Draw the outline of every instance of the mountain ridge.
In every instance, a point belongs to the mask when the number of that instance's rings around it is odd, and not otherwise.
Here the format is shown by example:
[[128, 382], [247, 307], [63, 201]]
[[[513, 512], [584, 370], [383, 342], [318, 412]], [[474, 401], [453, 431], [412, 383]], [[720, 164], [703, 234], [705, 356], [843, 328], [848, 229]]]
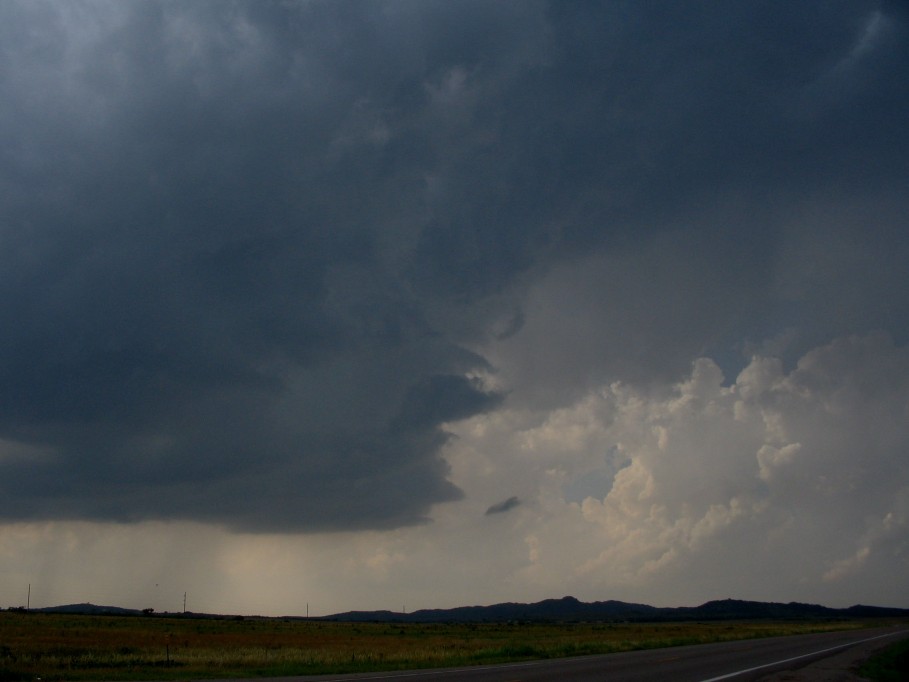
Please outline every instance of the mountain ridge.
[[745, 601], [733, 599], [713, 600], [694, 607], [662, 607], [612, 600], [593, 602], [582, 602], [570, 596], [559, 599], [549, 599], [529, 604], [508, 602], [486, 606], [467, 606], [448, 609], [424, 609], [409, 613], [386, 611], [351, 611], [318, 618], [324, 620], [351, 622], [366, 621], [413, 623], [428, 622], [574, 621], [657, 621], [791, 619], [836, 619], [886, 617], [909, 617], [909, 609], [860, 605], [837, 609], [814, 604]]
[[[532, 603], [506, 602], [484, 606], [478, 605], [439, 609], [423, 609], [408, 613], [386, 610], [364, 611], [350, 611], [324, 616], [283, 616], [283, 618], [346, 622], [384, 622], [407, 623], [456, 622], [501, 622], [516, 621], [539, 622], [553, 621], [568, 622], [598, 621], [619, 622], [643, 622], [709, 620], [799, 620], [909, 617], [909, 609], [857, 604], [846, 608], [833, 608], [815, 604], [748, 601], [729, 598], [709, 601], [694, 607], [661, 607], [615, 600], [583, 602], [571, 595]], [[96, 615], [177, 616], [192, 618], [242, 618], [244, 616], [197, 613], [155, 613], [150, 609], [143, 610], [82, 603], [30, 609], [33, 613], [56, 613]]]

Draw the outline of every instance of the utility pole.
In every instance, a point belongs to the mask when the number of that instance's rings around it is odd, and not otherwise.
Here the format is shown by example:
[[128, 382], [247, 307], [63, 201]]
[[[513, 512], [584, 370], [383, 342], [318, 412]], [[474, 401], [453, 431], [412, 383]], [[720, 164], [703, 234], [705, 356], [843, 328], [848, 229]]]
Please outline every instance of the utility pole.
[[30, 611], [30, 582], [28, 585], [27, 604], [26, 611]]
[[183, 612], [185, 615], [186, 611], [186, 598], [187, 594], [188, 593], [184, 592], [183, 603]]

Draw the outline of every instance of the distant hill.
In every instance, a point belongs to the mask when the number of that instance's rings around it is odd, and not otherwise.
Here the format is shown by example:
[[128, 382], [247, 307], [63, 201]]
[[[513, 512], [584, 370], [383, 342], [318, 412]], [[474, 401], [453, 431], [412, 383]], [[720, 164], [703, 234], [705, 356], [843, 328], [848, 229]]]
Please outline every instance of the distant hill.
[[422, 610], [406, 613], [386, 611], [352, 611], [320, 618], [324, 620], [355, 622], [371, 621], [412, 623], [441, 622], [571, 621], [633, 621], [637, 622], [777, 619], [786, 620], [847, 619], [873, 617], [909, 617], [909, 609], [901, 609], [858, 605], [843, 609], [835, 609], [813, 604], [760, 602], [727, 599], [707, 602], [699, 606], [662, 608], [613, 600], [588, 603], [567, 596], [561, 599], [550, 599], [531, 604], [505, 603], [492, 605]]
[[142, 611], [134, 609], [123, 608], [114, 606], [102, 606], [89, 603], [83, 603], [79, 604], [74, 604], [31, 609], [32, 612], [45, 613], [81, 614], [92, 615], [141, 615]]
[[[613, 600], [585, 603], [569, 595], [560, 599], [549, 599], [534, 603], [503, 603], [486, 606], [469, 606], [446, 609], [427, 609], [406, 613], [387, 611], [353, 611], [308, 619], [348, 622], [428, 623], [433, 622], [648, 622], [737, 620], [807, 620], [909, 617], [909, 609], [857, 605], [842, 609], [836, 609], [813, 604], [761, 602], [730, 599], [710, 601], [696, 607], [671, 607], [665, 608]], [[32, 612], [98, 615], [143, 615], [140, 610], [83, 603], [31, 609]], [[190, 618], [243, 618], [238, 616], [195, 613], [175, 614], [162, 613], [153, 615], [164, 617], [178, 615]]]

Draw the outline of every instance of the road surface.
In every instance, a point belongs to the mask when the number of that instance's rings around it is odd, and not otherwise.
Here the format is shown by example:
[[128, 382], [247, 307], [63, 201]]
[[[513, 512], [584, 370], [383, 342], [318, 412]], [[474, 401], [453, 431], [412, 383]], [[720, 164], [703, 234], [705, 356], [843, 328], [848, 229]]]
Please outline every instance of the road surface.
[[338, 681], [427, 682], [431, 680], [446, 682], [537, 682], [555, 680], [562, 682], [652, 682], [656, 680], [670, 680], [674, 682], [718, 682], [725, 679], [734, 682], [754, 681], [778, 671], [799, 668], [852, 647], [886, 646], [890, 642], [909, 637], [909, 629], [891, 627], [769, 638], [571, 658], [463, 668], [295, 677], [291, 678], [272, 678], [269, 682], [325, 682]]

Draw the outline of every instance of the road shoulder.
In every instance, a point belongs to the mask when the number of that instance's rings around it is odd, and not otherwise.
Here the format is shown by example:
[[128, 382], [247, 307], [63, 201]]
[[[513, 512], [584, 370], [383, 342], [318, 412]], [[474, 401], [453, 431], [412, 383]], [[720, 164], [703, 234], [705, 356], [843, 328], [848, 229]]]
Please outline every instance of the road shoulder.
[[858, 675], [857, 670], [862, 663], [879, 651], [896, 642], [909, 637], [909, 633], [902, 633], [900, 636], [862, 643], [796, 669], [772, 673], [760, 678], [758, 682], [867, 682], [867, 678]]

